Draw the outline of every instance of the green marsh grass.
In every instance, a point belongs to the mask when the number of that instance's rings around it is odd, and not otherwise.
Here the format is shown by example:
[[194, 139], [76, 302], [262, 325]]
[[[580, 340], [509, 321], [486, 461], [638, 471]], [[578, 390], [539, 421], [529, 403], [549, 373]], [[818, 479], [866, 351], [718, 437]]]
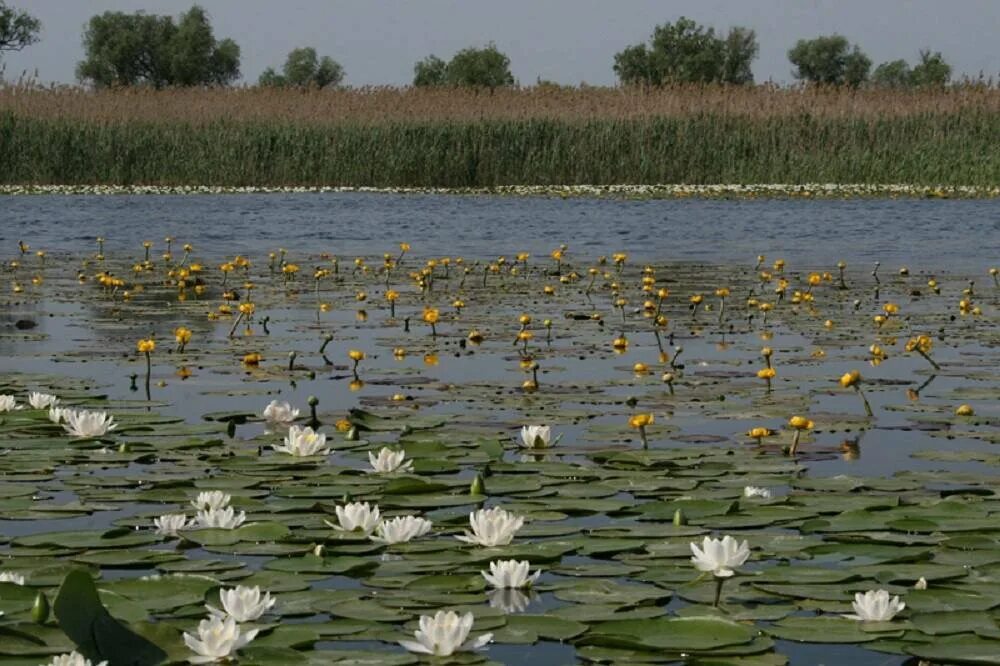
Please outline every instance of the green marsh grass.
[[307, 92], [253, 89], [86, 91], [74, 88], [10, 87], [0, 88], [0, 184], [67, 184], [271, 186], [484, 187], [515, 185], [777, 183], [891, 183], [992, 186], [1000, 182], [1000, 155], [994, 140], [1000, 133], [1000, 91], [990, 88], [959, 88], [940, 91], [814, 90], [809, 89], [689, 87], [656, 90], [548, 87], [480, 92], [460, 90], [366, 89]]

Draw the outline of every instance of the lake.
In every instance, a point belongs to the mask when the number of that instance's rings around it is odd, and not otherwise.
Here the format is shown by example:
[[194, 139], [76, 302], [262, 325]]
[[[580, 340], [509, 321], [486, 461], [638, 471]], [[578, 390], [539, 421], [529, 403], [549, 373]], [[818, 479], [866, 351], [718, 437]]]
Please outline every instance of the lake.
[[[995, 494], [1000, 436], [997, 266], [1000, 210], [992, 200], [618, 200], [373, 194], [0, 197], [6, 293], [0, 302], [0, 391], [25, 406], [29, 390], [51, 392], [66, 406], [109, 411], [119, 427], [96, 437], [73, 437], [42, 408], [0, 412], [3, 569], [25, 574], [27, 587], [0, 582], [0, 611], [15, 630], [36, 638], [0, 648], [0, 656], [28, 660], [72, 648], [57, 629], [32, 624], [29, 611], [37, 590], [53, 598], [67, 570], [82, 567], [100, 579], [103, 601], [118, 619], [155, 619], [164, 630], [148, 635], [175, 660], [190, 654], [181, 641], [226, 586], [260, 586], [278, 599], [240, 660], [268, 665], [354, 658], [368, 663], [414, 663], [396, 641], [414, 633], [417, 618], [445, 608], [475, 615], [471, 638], [492, 631], [494, 643], [454, 663], [631, 663], [906, 664], [998, 649], [996, 600], [1000, 587], [1000, 503]], [[419, 516], [433, 521], [431, 533], [391, 546], [328, 526], [351, 500], [378, 504], [385, 517]], [[271, 400], [288, 401], [308, 423], [310, 395], [329, 450], [300, 458], [281, 451], [289, 424], [266, 423], [260, 413]], [[223, 489], [247, 522], [233, 529], [191, 524], [169, 536], [154, 531], [153, 518], [178, 512], [193, 520], [197, 492]], [[690, 543], [725, 535], [749, 542], [750, 556], [720, 588], [692, 567]], [[508, 545], [471, 545], [458, 541], [474, 509], [500, 507], [526, 520]], [[531, 590], [492, 591], [479, 572], [504, 559], [528, 560], [541, 575]], [[877, 589], [902, 598], [907, 610], [885, 623], [848, 620], [854, 594]], [[368, 456], [384, 447], [405, 452], [413, 471], [372, 474]], [[555, 440], [546, 449], [522, 446], [520, 427], [550, 424]], [[797, 414], [814, 422], [799, 433], [788, 423]], [[148, 367], [137, 341], [155, 339]], [[174, 338], [179, 326], [191, 334], [183, 348]]]

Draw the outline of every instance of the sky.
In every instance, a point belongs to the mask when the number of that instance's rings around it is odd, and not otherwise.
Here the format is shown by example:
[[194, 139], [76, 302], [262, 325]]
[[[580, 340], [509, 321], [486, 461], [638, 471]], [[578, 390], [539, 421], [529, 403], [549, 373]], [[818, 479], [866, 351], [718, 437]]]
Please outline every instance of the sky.
[[[756, 29], [761, 52], [753, 67], [757, 81], [789, 82], [792, 78], [786, 52], [798, 39], [836, 32], [859, 44], [875, 63], [901, 58], [914, 62], [921, 47], [941, 51], [956, 73], [1000, 75], [1000, 0], [384, 0], [201, 0], [200, 4], [210, 13], [217, 38], [231, 37], [241, 45], [243, 80], [254, 83], [265, 66], [280, 67], [289, 49], [313, 45], [321, 55], [330, 55], [345, 67], [347, 85], [403, 85], [411, 82], [413, 63], [432, 53], [447, 59], [460, 48], [493, 42], [510, 57], [513, 76], [526, 86], [540, 78], [566, 84], [612, 85], [616, 81], [612, 68], [614, 54], [627, 45], [647, 40], [654, 26], [684, 16], [723, 32], [736, 24]], [[111, 10], [176, 15], [191, 7], [192, 0], [7, 0], [7, 4], [29, 11], [43, 22], [42, 41], [20, 52], [2, 54], [6, 78], [13, 79], [25, 72], [35, 74], [41, 82], [74, 82], [75, 65], [82, 57], [81, 34], [89, 16]]]

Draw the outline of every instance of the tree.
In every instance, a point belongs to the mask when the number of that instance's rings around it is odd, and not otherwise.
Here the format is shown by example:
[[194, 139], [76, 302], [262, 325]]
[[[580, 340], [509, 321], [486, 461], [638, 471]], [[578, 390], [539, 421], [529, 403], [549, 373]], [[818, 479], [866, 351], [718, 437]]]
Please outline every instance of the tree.
[[337, 86], [342, 82], [345, 74], [341, 65], [329, 56], [318, 57], [315, 49], [311, 47], [292, 49], [287, 56], [282, 69], [282, 74], [277, 74], [273, 68], [268, 68], [261, 74], [258, 83], [263, 86], [287, 86], [323, 88], [329, 86]]
[[883, 63], [877, 67], [872, 77], [872, 82], [876, 85], [886, 87], [944, 87], [950, 79], [951, 73], [951, 68], [944, 60], [940, 52], [932, 53], [928, 50], [920, 50], [920, 62], [911, 69], [908, 63], [901, 59], [889, 62]]
[[656, 85], [662, 82], [662, 78], [658, 70], [654, 67], [651, 55], [645, 44], [638, 44], [627, 47], [615, 55], [613, 68], [620, 81], [624, 84], [645, 84]]
[[873, 84], [880, 87], [901, 88], [907, 87], [911, 84], [912, 76], [912, 72], [908, 63], [902, 59], [881, 63], [874, 71], [871, 79]]
[[440, 58], [432, 54], [414, 65], [414, 74], [413, 85], [418, 87], [429, 86], [436, 86], [445, 85], [447, 81], [447, 63]]
[[681, 17], [674, 23], [667, 23], [655, 27], [649, 46], [642, 44], [629, 46], [615, 55], [614, 70], [622, 83], [656, 85], [672, 83], [720, 83], [743, 84], [754, 82], [750, 63], [756, 58], [759, 49], [754, 30], [741, 27], [732, 28], [725, 37], [716, 36], [714, 28], [706, 28], [687, 18]]
[[484, 48], [468, 47], [459, 51], [447, 65], [447, 82], [454, 86], [486, 87], [492, 89], [498, 87], [513, 85], [514, 79], [509, 67], [510, 63], [509, 57], [499, 51], [494, 44], [491, 43]]
[[157, 88], [168, 86], [227, 85], [239, 77], [240, 47], [231, 39], [216, 40], [207, 13], [196, 4], [175, 23], [172, 17], [141, 13], [107, 12], [92, 17], [86, 26], [83, 40], [86, 58], [77, 65], [77, 76], [82, 81], [88, 81], [99, 87], [122, 85], [150, 85]]
[[258, 79], [258, 85], [265, 87], [278, 87], [286, 85], [285, 78], [271, 67], [267, 67], [261, 74]]
[[920, 62], [914, 66], [911, 74], [912, 84], [916, 86], [943, 87], [950, 81], [952, 67], [946, 63], [940, 52], [931, 53], [928, 48], [919, 52]]
[[846, 37], [836, 35], [822, 36], [809, 40], [799, 40], [788, 53], [788, 58], [796, 68], [792, 74], [798, 79], [818, 84], [859, 86], [867, 80], [871, 66], [871, 60], [855, 45], [851, 48]]
[[844, 82], [848, 87], [857, 88], [868, 80], [872, 62], [868, 56], [861, 51], [856, 44], [849, 55], [845, 58], [844, 78]]
[[200, 6], [195, 6], [182, 16], [176, 31], [167, 44], [172, 75], [171, 85], [190, 86], [204, 84], [213, 84], [224, 85], [239, 76], [239, 48], [233, 40], [225, 39], [220, 42], [216, 41], [206, 12]]
[[2, 0], [0, 0], [0, 51], [18, 51], [38, 41], [38, 34], [41, 29], [40, 21], [26, 12], [9, 6]]
[[737, 84], [752, 84], [754, 80], [751, 64], [758, 54], [759, 48], [754, 31], [743, 27], [735, 27], [730, 30], [725, 39], [725, 60], [723, 65], [722, 82]]
[[439, 85], [493, 88], [514, 85], [514, 78], [510, 70], [510, 58], [497, 49], [494, 43], [490, 43], [485, 48], [468, 47], [455, 54], [447, 64], [437, 56], [431, 55], [415, 64], [413, 86]]

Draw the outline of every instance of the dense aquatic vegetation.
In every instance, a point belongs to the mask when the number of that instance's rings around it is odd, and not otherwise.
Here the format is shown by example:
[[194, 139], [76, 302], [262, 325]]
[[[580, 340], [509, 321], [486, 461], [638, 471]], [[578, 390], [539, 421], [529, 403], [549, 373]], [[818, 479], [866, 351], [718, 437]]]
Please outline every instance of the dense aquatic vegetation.
[[[596, 258], [567, 247], [478, 259], [414, 252], [406, 242], [357, 257], [281, 251], [236, 257], [171, 240], [124, 248], [100, 238], [90, 249], [51, 254], [26, 240], [5, 261], [3, 344], [12, 368], [0, 380], [0, 485], [3, 489], [0, 663], [41, 663], [75, 649], [94, 659], [122, 660], [106, 635], [128, 636], [151, 663], [239, 655], [240, 664], [415, 663], [428, 649], [455, 663], [570, 662], [785, 664], [802, 644], [829, 644], [828, 653], [852, 660], [921, 658], [943, 663], [996, 663], [1000, 503], [996, 499], [998, 273], [987, 268], [972, 276], [919, 267], [802, 266], [775, 256], [728, 267], [671, 260], [636, 266], [624, 251]], [[80, 624], [94, 627], [92, 643], [75, 637]], [[434, 647], [417, 630], [445, 636]]]

